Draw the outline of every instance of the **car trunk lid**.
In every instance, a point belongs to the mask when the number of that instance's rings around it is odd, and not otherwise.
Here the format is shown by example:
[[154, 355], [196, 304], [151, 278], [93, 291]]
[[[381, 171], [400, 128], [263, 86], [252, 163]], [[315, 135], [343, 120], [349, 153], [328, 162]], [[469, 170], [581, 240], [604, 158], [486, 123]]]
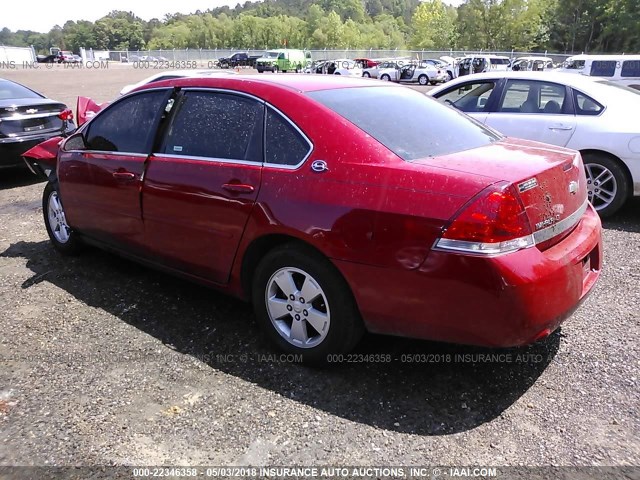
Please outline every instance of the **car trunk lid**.
[[23, 99], [13, 99], [0, 102], [0, 138], [6, 138], [27, 136], [58, 131], [62, 131], [64, 124], [63, 120], [59, 118], [59, 114], [66, 109], [65, 105], [61, 103], [44, 99], [30, 98]]
[[420, 159], [416, 163], [493, 177], [497, 181], [505, 181], [513, 185], [523, 205], [537, 244], [547, 247], [561, 239], [578, 221], [587, 205], [586, 179], [580, 154], [576, 151], [529, 141], [508, 138], [489, 146], [439, 157]]

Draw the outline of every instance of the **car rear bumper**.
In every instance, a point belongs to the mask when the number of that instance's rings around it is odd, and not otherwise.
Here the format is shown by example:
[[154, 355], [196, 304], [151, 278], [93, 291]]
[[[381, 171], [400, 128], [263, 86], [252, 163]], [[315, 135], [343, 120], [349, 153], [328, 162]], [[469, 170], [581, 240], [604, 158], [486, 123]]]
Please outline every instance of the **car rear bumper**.
[[23, 138], [0, 138], [0, 168], [8, 168], [20, 166], [26, 166], [21, 156], [23, 153], [42, 142], [51, 138], [62, 135], [60, 131], [57, 132], [49, 133], [45, 135], [31, 136]]
[[335, 262], [351, 286], [368, 329], [373, 332], [457, 343], [496, 347], [509, 347], [529, 344], [547, 336], [571, 315], [592, 289], [599, 276], [602, 262], [601, 223], [595, 211], [590, 205], [581, 220], [571, 233], [559, 243], [544, 251], [534, 247], [491, 258], [479, 257], [432, 251], [421, 266], [414, 270], [392, 270], [339, 261]]

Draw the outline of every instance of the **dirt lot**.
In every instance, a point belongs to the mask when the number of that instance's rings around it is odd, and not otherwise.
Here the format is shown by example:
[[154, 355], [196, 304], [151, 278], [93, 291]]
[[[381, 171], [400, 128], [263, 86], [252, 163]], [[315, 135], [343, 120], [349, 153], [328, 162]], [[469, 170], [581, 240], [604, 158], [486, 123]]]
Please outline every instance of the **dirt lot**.
[[[524, 349], [490, 350], [371, 336], [360, 345], [358, 352], [388, 352], [396, 359], [390, 363], [349, 363], [322, 370], [307, 368], [277, 356], [257, 332], [251, 309], [243, 303], [93, 249], [74, 259], [60, 257], [49, 245], [42, 220], [41, 193], [44, 187], [25, 172], [0, 172], [0, 465], [210, 464], [215, 465], [638, 465], [640, 461], [640, 395], [638, 372], [640, 355], [640, 202], [634, 201], [605, 225], [605, 269], [597, 289], [560, 331], [540, 343]], [[106, 70], [70, 70], [57, 67], [35, 71], [0, 71], [0, 76], [14, 79], [74, 106], [77, 94], [103, 101], [114, 98], [122, 86], [154, 73], [122, 66]], [[401, 361], [406, 353], [419, 354], [416, 362]]]

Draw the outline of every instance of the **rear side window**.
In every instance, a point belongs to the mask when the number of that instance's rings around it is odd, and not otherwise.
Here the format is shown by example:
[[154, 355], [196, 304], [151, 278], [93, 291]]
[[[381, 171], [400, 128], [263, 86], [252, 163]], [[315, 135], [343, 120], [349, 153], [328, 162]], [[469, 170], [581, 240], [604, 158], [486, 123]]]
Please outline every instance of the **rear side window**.
[[170, 93], [166, 90], [140, 93], [116, 103], [101, 113], [90, 123], [86, 137], [86, 142], [88, 150], [134, 153], [150, 153], [157, 123]]
[[617, 63], [616, 61], [611, 61], [595, 60], [592, 62], [590, 74], [591, 76], [612, 77], [614, 76]]
[[623, 61], [622, 66], [621, 73], [621, 77], [635, 77], [640, 78], [640, 60], [630, 60], [626, 61]]
[[581, 115], [597, 115], [601, 113], [604, 108], [601, 104], [596, 101], [588, 96], [580, 92], [574, 90], [574, 97], [576, 109], [576, 114]]
[[266, 150], [265, 163], [290, 166], [294, 166], [300, 164], [307, 156], [311, 150], [310, 144], [294, 126], [280, 114], [270, 108], [267, 109], [266, 126]]
[[407, 88], [391, 87], [367, 87], [336, 89], [311, 92], [309, 96], [345, 118], [405, 160], [410, 160], [443, 155], [488, 145], [502, 137], [456, 110], [449, 108], [418, 92]]
[[491, 57], [490, 62], [492, 65], [508, 65], [509, 63], [509, 59], [505, 58], [492, 58]]
[[264, 111], [264, 106], [256, 100], [231, 94], [197, 91], [187, 91], [178, 103], [174, 119], [167, 133], [162, 150], [166, 154], [223, 159], [262, 162], [262, 130]]

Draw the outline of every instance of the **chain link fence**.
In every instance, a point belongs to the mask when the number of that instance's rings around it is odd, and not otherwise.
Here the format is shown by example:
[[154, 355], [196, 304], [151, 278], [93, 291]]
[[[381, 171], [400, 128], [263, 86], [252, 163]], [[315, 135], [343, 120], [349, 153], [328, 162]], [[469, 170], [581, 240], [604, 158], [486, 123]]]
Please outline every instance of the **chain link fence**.
[[[523, 56], [544, 56], [552, 58], [555, 63], [561, 63], [571, 55], [546, 52], [500, 51], [456, 50], [437, 51], [429, 50], [411, 50], [391, 49], [387, 50], [371, 49], [317, 49], [309, 50], [312, 60], [331, 60], [345, 58], [368, 58], [372, 59], [395, 58], [407, 58], [421, 60], [432, 58], [439, 58], [443, 56], [459, 57], [471, 54], [495, 54], [515, 58]], [[183, 49], [161, 50], [111, 51], [94, 51], [90, 49], [82, 49], [84, 54], [82, 55], [85, 60], [106, 60], [123, 63], [141, 61], [148, 61], [179, 62], [194, 61], [204, 65], [223, 57], [228, 57], [239, 51], [251, 55], [260, 55], [266, 50], [260, 49]]]

